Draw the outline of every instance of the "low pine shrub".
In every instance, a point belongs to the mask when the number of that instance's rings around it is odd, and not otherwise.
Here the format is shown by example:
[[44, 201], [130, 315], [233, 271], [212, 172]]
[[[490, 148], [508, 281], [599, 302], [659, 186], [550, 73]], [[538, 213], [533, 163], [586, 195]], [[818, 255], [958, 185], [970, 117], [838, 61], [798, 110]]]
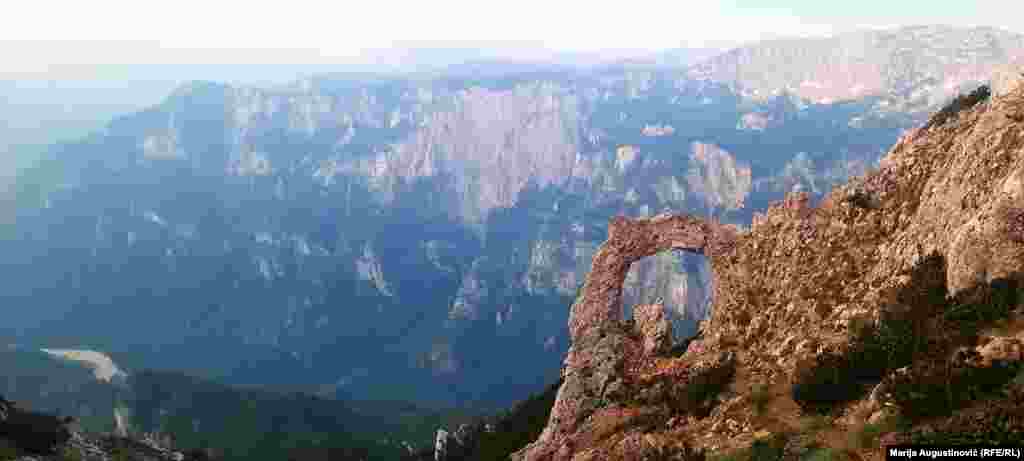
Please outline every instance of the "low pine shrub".
[[721, 454], [708, 457], [708, 461], [778, 461], [782, 460], [785, 450], [786, 443], [789, 438], [787, 434], [779, 433], [763, 439], [756, 440], [748, 447]]
[[759, 383], [754, 385], [751, 390], [751, 394], [750, 395], [755, 415], [760, 416], [764, 414], [767, 408], [767, 406], [771, 398], [770, 389], [768, 385], [763, 383]]
[[905, 374], [894, 376], [886, 382], [886, 390], [891, 396], [889, 400], [901, 408], [904, 415], [914, 420], [930, 417], [947, 415], [972, 403], [998, 394], [1021, 373], [1022, 367], [1020, 363], [983, 367], [966, 366], [958, 367], [947, 367], [939, 365], [918, 367]]
[[829, 427], [831, 423], [827, 416], [819, 415], [813, 415], [802, 418], [800, 422], [800, 431], [804, 434], [815, 434]]
[[1017, 303], [1019, 294], [1019, 283], [1016, 279], [995, 279], [989, 285], [982, 285], [959, 293], [948, 304], [944, 314], [944, 321], [949, 325], [957, 328], [964, 337], [971, 337], [976, 335], [982, 326], [1007, 318], [1015, 307]]
[[71, 447], [65, 447], [61, 452], [61, 461], [83, 461], [82, 452], [75, 448]]
[[754, 441], [750, 448], [750, 461], [778, 461], [782, 459], [784, 452], [786, 442], [786, 438], [782, 434], [778, 434], [771, 437]]
[[883, 432], [883, 426], [876, 424], [865, 424], [852, 431], [849, 435], [849, 445], [851, 449], [858, 450], [873, 448], [878, 446], [880, 437]]
[[845, 461], [849, 458], [842, 451], [831, 448], [821, 448], [810, 451], [803, 461]]
[[21, 455], [14, 445], [5, 439], [0, 439], [0, 461], [14, 461]]
[[[934, 344], [926, 333], [930, 327], [940, 321], [944, 311], [948, 313], [945, 259], [940, 255], [934, 254], [923, 259], [910, 273], [910, 283], [888, 295], [888, 303], [881, 311], [879, 321], [875, 323], [861, 319], [850, 324], [849, 347], [842, 352], [830, 352], [818, 356], [814, 364], [798, 376], [792, 390], [793, 398], [805, 412], [827, 413], [841, 404], [864, 397], [869, 389], [892, 371], [909, 365], [929, 354], [940, 354], [952, 344], [951, 340]], [[973, 316], [986, 320], [1004, 314], [1007, 295], [1000, 291], [998, 295], [984, 300], [996, 299], [993, 305], [1001, 306], [987, 310], [957, 312], [951, 316], [957, 320]]]
[[949, 120], [955, 117], [964, 110], [969, 109], [986, 100], [991, 96], [991, 91], [988, 85], [984, 85], [965, 95], [959, 95], [952, 101], [931, 117], [925, 126], [925, 129], [944, 124]]

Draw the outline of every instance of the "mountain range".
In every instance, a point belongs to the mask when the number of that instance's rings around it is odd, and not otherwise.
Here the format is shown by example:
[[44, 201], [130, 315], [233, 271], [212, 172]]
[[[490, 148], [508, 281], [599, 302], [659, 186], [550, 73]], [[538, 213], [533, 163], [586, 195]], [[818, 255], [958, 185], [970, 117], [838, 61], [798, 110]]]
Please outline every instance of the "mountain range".
[[[821, 197], [835, 185], [869, 170], [900, 136], [958, 94], [971, 91], [1024, 54], [1022, 36], [984, 28], [965, 29], [931, 26], [849, 34], [833, 38], [772, 41], [739, 48], [688, 66], [626, 63], [589, 68], [481, 63], [423, 75], [326, 74], [279, 86], [255, 87], [197, 81], [179, 87], [158, 105], [120, 117], [87, 137], [57, 144], [18, 178], [0, 246], [4, 304], [10, 306], [1, 333], [19, 343], [41, 348], [86, 348], [107, 351], [134, 368], [174, 369], [235, 385], [277, 386], [332, 397], [415, 401], [489, 408], [505, 406], [555, 381], [569, 344], [568, 313], [614, 216], [649, 217], [664, 212], [685, 213], [744, 228], [773, 201], [794, 190]], [[665, 252], [637, 262], [628, 276], [620, 305], [626, 317], [634, 304], [663, 300], [678, 342], [692, 335], [709, 313], [715, 291], [706, 257]]]

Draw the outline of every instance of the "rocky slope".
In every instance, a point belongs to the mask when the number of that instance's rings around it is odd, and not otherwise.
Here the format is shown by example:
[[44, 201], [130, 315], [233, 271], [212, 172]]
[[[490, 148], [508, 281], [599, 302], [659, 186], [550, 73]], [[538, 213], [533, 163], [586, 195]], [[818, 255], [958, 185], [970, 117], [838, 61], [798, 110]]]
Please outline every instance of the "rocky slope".
[[197, 451], [187, 454], [174, 450], [169, 441], [152, 434], [129, 438], [124, 436], [83, 432], [72, 418], [59, 417], [34, 411], [0, 396], [0, 457], [6, 460], [29, 461], [69, 460], [102, 461], [122, 459], [134, 459], [148, 461], [177, 461], [210, 459], [203, 451]]
[[[751, 99], [722, 76], [695, 78], [680, 69], [615, 67], [584, 71], [548, 70], [479, 78], [445, 74], [425, 79], [323, 76], [276, 88], [245, 88], [201, 82], [181, 87], [161, 105], [118, 119], [93, 137], [55, 147], [46, 161], [21, 179], [14, 225], [0, 227], [2, 294], [20, 308], [3, 333], [51, 347], [88, 347], [133, 356], [152, 367], [187, 370], [236, 383], [300, 386], [331, 395], [505, 404], [552, 381], [568, 342], [564, 305], [577, 295], [611, 216], [650, 217], [669, 210], [746, 226], [755, 212], [794, 188], [821, 194], [850, 175], [861, 173], [920, 116], [907, 110], [879, 111], [873, 98], [825, 104], [790, 94]], [[708, 259], [694, 254], [651, 257], [632, 268], [620, 308], [663, 300], [677, 341], [693, 333], [713, 294]], [[924, 57], [903, 67], [934, 79], [958, 69], [951, 60], [935, 64]], [[957, 30], [928, 49], [960, 53]], [[971, 56], [997, 52], [1002, 41], [969, 49]]]
[[[524, 460], [702, 459], [710, 452], [795, 460], [813, 450], [828, 450], [822, 456], [848, 455], [864, 459], [882, 459], [878, 444], [901, 440], [963, 442], [999, 440], [1020, 442], [1024, 395], [1024, 317], [1021, 287], [1024, 261], [1024, 85], [1004, 82], [993, 98], [985, 88], [955, 101], [896, 143], [877, 169], [834, 190], [815, 206], [806, 193], [793, 194], [755, 218], [752, 228], [736, 233], [730, 227], [692, 217], [667, 215], [650, 219], [615, 218], [571, 313], [572, 343], [563, 374], [564, 378], [544, 434], [513, 457]], [[701, 325], [701, 337], [678, 356], [648, 353], [651, 328], [641, 331], [620, 321], [617, 308], [626, 272], [639, 257], [673, 248], [704, 253], [711, 262], [716, 296], [710, 318]]]

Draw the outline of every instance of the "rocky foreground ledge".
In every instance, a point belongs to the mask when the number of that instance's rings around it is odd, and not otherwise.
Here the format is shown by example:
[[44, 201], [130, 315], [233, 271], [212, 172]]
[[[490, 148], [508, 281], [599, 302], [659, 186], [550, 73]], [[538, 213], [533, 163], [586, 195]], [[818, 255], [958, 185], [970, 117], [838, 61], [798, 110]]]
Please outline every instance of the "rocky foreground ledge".
[[22, 461], [112, 461], [129, 459], [139, 461], [209, 461], [213, 459], [210, 453], [198, 450], [186, 452], [175, 450], [167, 439], [154, 434], [144, 434], [128, 437], [111, 434], [95, 434], [81, 431], [74, 419], [35, 412], [21, 407], [15, 402], [9, 401], [0, 396], [0, 459]]

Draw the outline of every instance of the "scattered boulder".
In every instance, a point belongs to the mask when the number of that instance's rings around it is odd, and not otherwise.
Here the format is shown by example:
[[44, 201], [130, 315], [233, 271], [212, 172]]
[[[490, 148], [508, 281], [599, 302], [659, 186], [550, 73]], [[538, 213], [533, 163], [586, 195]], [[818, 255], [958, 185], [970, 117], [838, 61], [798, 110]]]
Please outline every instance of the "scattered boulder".
[[665, 309], [662, 304], [636, 305], [633, 310], [633, 317], [635, 321], [635, 327], [644, 339], [643, 348], [645, 355], [662, 355], [667, 353], [672, 347], [673, 336], [671, 323], [666, 316]]
[[444, 429], [438, 429], [435, 436], [435, 442], [434, 461], [442, 461], [448, 459], [448, 446], [450, 442], [450, 437], [448, 431]]
[[843, 201], [857, 208], [867, 209], [871, 209], [875, 207], [873, 199], [867, 192], [862, 189], [857, 188], [850, 191], [843, 197]]
[[469, 461], [473, 459], [479, 447], [481, 435], [489, 430], [486, 424], [480, 423], [476, 424], [461, 424], [453, 433], [441, 428], [436, 431], [433, 457], [433, 461]]
[[1024, 243], [1024, 208], [1017, 206], [1006, 206], [1002, 214], [1002, 219], [1004, 223], [1005, 234], [1010, 240], [1019, 243]]
[[981, 357], [982, 366], [990, 366], [1001, 363], [1018, 362], [1024, 360], [1024, 340], [1011, 337], [996, 337], [988, 339], [987, 343], [977, 349]]
[[10, 405], [13, 405], [13, 402], [8, 401], [0, 395], [0, 423], [1, 423], [7, 420]]

